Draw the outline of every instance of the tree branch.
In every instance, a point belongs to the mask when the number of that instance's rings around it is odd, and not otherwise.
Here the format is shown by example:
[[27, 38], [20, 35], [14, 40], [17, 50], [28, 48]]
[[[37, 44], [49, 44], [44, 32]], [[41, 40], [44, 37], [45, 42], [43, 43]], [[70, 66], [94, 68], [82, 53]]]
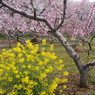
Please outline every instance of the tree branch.
[[91, 43], [95, 36], [95, 35], [91, 38], [90, 43]]
[[44, 22], [53, 32], [54, 30], [54, 29], [50, 22], [45, 18], [43, 17], [36, 17], [35, 19], [35, 16], [33, 16], [27, 13], [12, 7], [4, 2], [5, 1], [0, 0], [0, 4], [1, 4], [6, 7], [15, 12], [26, 17], [34, 20]]
[[17, 32], [17, 41], [20, 42], [25, 48], [25, 44], [23, 42], [19, 40], [19, 36]]
[[4, 7], [2, 6], [4, 5], [0, 5], [0, 8]]
[[[84, 64], [84, 69], [88, 69], [88, 71], [92, 69], [95, 65], [95, 60], [91, 62], [90, 62], [85, 65]], [[90, 66], [91, 66], [91, 67], [90, 68]]]
[[[86, 42], [88, 44], [90, 50], [92, 50], [91, 42], [88, 41], [87, 39], [84, 38], [79, 38], [80, 40], [82, 40], [83, 42]], [[78, 38], [78, 37], [77, 37]]]
[[33, 8], [34, 14], [35, 20], [37, 16], [36, 13], [37, 9], [34, 7], [33, 0], [31, 0], [31, 4]]
[[63, 16], [61, 21], [55, 30], [58, 30], [62, 25], [64, 21], [66, 12], [67, 0], [65, 0], [63, 1], [64, 5], [63, 12]]

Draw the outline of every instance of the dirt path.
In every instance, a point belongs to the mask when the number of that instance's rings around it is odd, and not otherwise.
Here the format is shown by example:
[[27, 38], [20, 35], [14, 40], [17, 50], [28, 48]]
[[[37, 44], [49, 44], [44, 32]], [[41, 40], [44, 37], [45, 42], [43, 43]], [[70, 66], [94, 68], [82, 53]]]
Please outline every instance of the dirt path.
[[[9, 46], [9, 44], [8, 40], [0, 40], [0, 46]], [[16, 45], [17, 43], [17, 41], [13, 40], [11, 40], [11, 45]]]

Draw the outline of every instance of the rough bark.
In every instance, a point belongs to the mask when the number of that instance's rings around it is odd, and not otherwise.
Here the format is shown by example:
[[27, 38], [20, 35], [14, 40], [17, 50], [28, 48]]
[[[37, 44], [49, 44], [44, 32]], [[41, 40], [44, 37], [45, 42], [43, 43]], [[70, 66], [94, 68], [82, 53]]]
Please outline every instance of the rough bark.
[[70, 56], [74, 61], [75, 62], [77, 67], [80, 72], [83, 70], [83, 66], [81, 58], [80, 58], [76, 52], [75, 52], [67, 41], [60, 32], [54, 32], [55, 37], [58, 38], [58, 39], [64, 47]]
[[81, 87], [86, 88], [88, 86], [87, 75], [88, 74], [87, 70], [84, 69], [80, 74], [80, 81]]

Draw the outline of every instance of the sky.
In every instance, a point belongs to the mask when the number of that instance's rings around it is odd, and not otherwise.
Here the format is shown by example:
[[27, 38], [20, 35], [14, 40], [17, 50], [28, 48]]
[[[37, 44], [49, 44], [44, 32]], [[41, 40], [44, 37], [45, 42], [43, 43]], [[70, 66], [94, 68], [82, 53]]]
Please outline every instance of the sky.
[[[86, 0], [90, 2], [95, 2], [95, 0]], [[73, 0], [76, 1], [83, 1], [81, 0]]]

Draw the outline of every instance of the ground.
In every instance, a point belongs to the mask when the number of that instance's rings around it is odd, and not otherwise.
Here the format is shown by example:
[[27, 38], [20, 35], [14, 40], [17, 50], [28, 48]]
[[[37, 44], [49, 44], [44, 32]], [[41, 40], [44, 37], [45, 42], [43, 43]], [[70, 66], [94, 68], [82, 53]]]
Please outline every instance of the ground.
[[[95, 84], [94, 84], [90, 82], [88, 83], [88, 87], [86, 88], [81, 88], [80, 85], [80, 79], [79, 74], [71, 74], [73, 75], [69, 75], [68, 78], [68, 82], [66, 83], [67, 87], [67, 88], [62, 91], [64, 92], [60, 94], [56, 93], [56, 95], [91, 95], [95, 95], [95, 93], [93, 94], [93, 93], [95, 90]], [[63, 84], [60, 84], [59, 87], [60, 88]]]
[[[9, 46], [9, 44], [8, 40], [0, 40], [0, 46]], [[11, 42], [12, 45], [16, 45], [17, 43], [17, 41], [13, 40]]]

